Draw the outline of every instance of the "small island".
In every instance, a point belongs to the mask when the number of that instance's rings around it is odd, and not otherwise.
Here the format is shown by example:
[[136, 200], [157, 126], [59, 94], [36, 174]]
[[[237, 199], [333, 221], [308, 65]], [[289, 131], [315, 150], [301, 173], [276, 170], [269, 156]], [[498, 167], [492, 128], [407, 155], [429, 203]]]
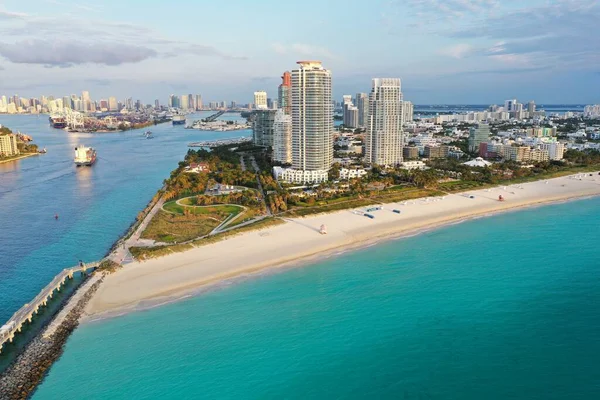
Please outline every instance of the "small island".
[[37, 145], [32, 143], [33, 139], [31, 136], [17, 132], [16, 134], [12, 132], [12, 130], [4, 126], [0, 125], [0, 163], [12, 161], [40, 154], [45, 152], [45, 150], [39, 151]]

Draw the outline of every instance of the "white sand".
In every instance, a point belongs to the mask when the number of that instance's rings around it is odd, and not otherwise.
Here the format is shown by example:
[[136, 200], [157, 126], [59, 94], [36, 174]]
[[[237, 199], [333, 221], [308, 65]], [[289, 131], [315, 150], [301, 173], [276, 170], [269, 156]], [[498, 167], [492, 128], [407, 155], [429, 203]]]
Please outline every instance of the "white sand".
[[[440, 198], [423, 199], [400, 203], [385, 204], [383, 210], [372, 212], [376, 219], [353, 214], [351, 210], [288, 220], [285, 224], [238, 235], [222, 241], [149, 261], [132, 263], [115, 273], [107, 277], [87, 307], [88, 319], [134, 310], [143, 302], [160, 302], [192, 292], [203, 285], [266, 268], [278, 266], [339, 248], [364, 245], [385, 237], [398, 236], [470, 218], [523, 207], [582, 197], [600, 195], [600, 175], [594, 173], [592, 177], [586, 176], [581, 180], [570, 177], [450, 195]], [[328, 235], [322, 235], [317, 232], [321, 224], [327, 224]], [[401, 214], [392, 213], [393, 208], [401, 210]], [[499, 194], [506, 199], [502, 202], [498, 201]]]

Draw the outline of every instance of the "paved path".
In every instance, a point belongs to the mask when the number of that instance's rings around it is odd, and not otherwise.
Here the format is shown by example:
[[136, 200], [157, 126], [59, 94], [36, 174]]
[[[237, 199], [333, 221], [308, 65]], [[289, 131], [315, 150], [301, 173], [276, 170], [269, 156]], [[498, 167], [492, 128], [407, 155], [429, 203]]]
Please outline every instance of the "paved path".
[[12, 341], [16, 333], [20, 332], [23, 325], [27, 322], [31, 322], [34, 316], [38, 313], [40, 308], [44, 307], [52, 297], [55, 291], [60, 289], [67, 279], [72, 278], [74, 273], [79, 272], [86, 272], [87, 270], [96, 268], [99, 264], [97, 261], [93, 263], [82, 264], [75, 267], [64, 269], [47, 285], [46, 285], [34, 299], [19, 309], [3, 326], [0, 332], [0, 352], [5, 342]]
[[127, 239], [125, 241], [118, 244], [116, 249], [108, 256], [109, 259], [117, 263], [122, 264], [126, 263], [126, 261], [133, 260], [133, 258], [129, 251], [129, 247], [149, 247], [160, 244], [155, 242], [151, 243], [144, 239], [140, 239], [141, 235], [157, 212], [162, 209], [165, 202], [164, 197], [161, 197], [146, 216], [136, 229], [134, 233]]
[[266, 202], [266, 196], [259, 178], [260, 176], [260, 169], [254, 157], [255, 156], [251, 156], [251, 161], [252, 165], [256, 172], [256, 177], [258, 185], [259, 190], [261, 194], [261, 198], [264, 206], [266, 210], [268, 216], [272, 216], [272, 213]]

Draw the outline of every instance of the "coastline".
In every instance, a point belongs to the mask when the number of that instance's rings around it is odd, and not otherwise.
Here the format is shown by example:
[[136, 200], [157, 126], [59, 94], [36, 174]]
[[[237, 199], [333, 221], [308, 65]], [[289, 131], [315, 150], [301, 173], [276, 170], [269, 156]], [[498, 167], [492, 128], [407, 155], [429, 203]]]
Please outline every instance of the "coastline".
[[41, 153], [29, 153], [21, 155], [18, 157], [8, 159], [0, 160], [0, 164], [5, 163], [6, 163], [22, 159], [27, 158], [32, 156], [36, 156], [40, 154]]
[[[448, 195], [444, 198], [420, 199], [406, 203], [392, 203], [384, 205], [384, 210], [376, 211], [374, 221], [355, 214], [348, 210], [302, 218], [287, 219], [285, 224], [239, 235], [214, 243], [149, 261], [132, 263], [106, 278], [104, 283], [88, 304], [82, 322], [91, 322], [157, 306], [197, 294], [219, 283], [242, 278], [264, 271], [305, 265], [342, 252], [353, 251], [385, 241], [418, 234], [465, 221], [528, 208], [600, 195], [600, 175], [595, 171], [591, 177], [587, 174], [582, 180], [565, 177], [516, 185]], [[328, 226], [328, 235], [320, 235], [317, 230], [323, 222]], [[497, 200], [499, 193], [505, 198], [504, 203]], [[391, 209], [401, 209], [401, 214], [392, 213]]]

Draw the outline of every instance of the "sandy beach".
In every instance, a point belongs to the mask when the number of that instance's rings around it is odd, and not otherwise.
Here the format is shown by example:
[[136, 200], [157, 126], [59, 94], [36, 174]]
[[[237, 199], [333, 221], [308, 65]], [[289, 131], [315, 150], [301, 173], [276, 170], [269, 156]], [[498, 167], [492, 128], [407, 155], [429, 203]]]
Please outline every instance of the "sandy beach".
[[[480, 190], [406, 202], [385, 204], [381, 210], [370, 212], [376, 217], [372, 219], [354, 213], [363, 208], [288, 220], [284, 224], [234, 236], [222, 241], [149, 261], [132, 263], [107, 277], [88, 305], [86, 311], [88, 321], [136, 310], [142, 305], [157, 304], [192, 293], [205, 285], [267, 268], [281, 266], [300, 261], [316, 260], [324, 254], [345, 248], [360, 247], [388, 238], [407, 235], [467, 219], [489, 215], [505, 211], [579, 198], [600, 195], [600, 176], [596, 171], [592, 176], [588, 174]], [[319, 235], [319, 228], [324, 223], [327, 227], [327, 235]], [[505, 201], [497, 201], [501, 194]], [[393, 210], [402, 211], [398, 215]]]

